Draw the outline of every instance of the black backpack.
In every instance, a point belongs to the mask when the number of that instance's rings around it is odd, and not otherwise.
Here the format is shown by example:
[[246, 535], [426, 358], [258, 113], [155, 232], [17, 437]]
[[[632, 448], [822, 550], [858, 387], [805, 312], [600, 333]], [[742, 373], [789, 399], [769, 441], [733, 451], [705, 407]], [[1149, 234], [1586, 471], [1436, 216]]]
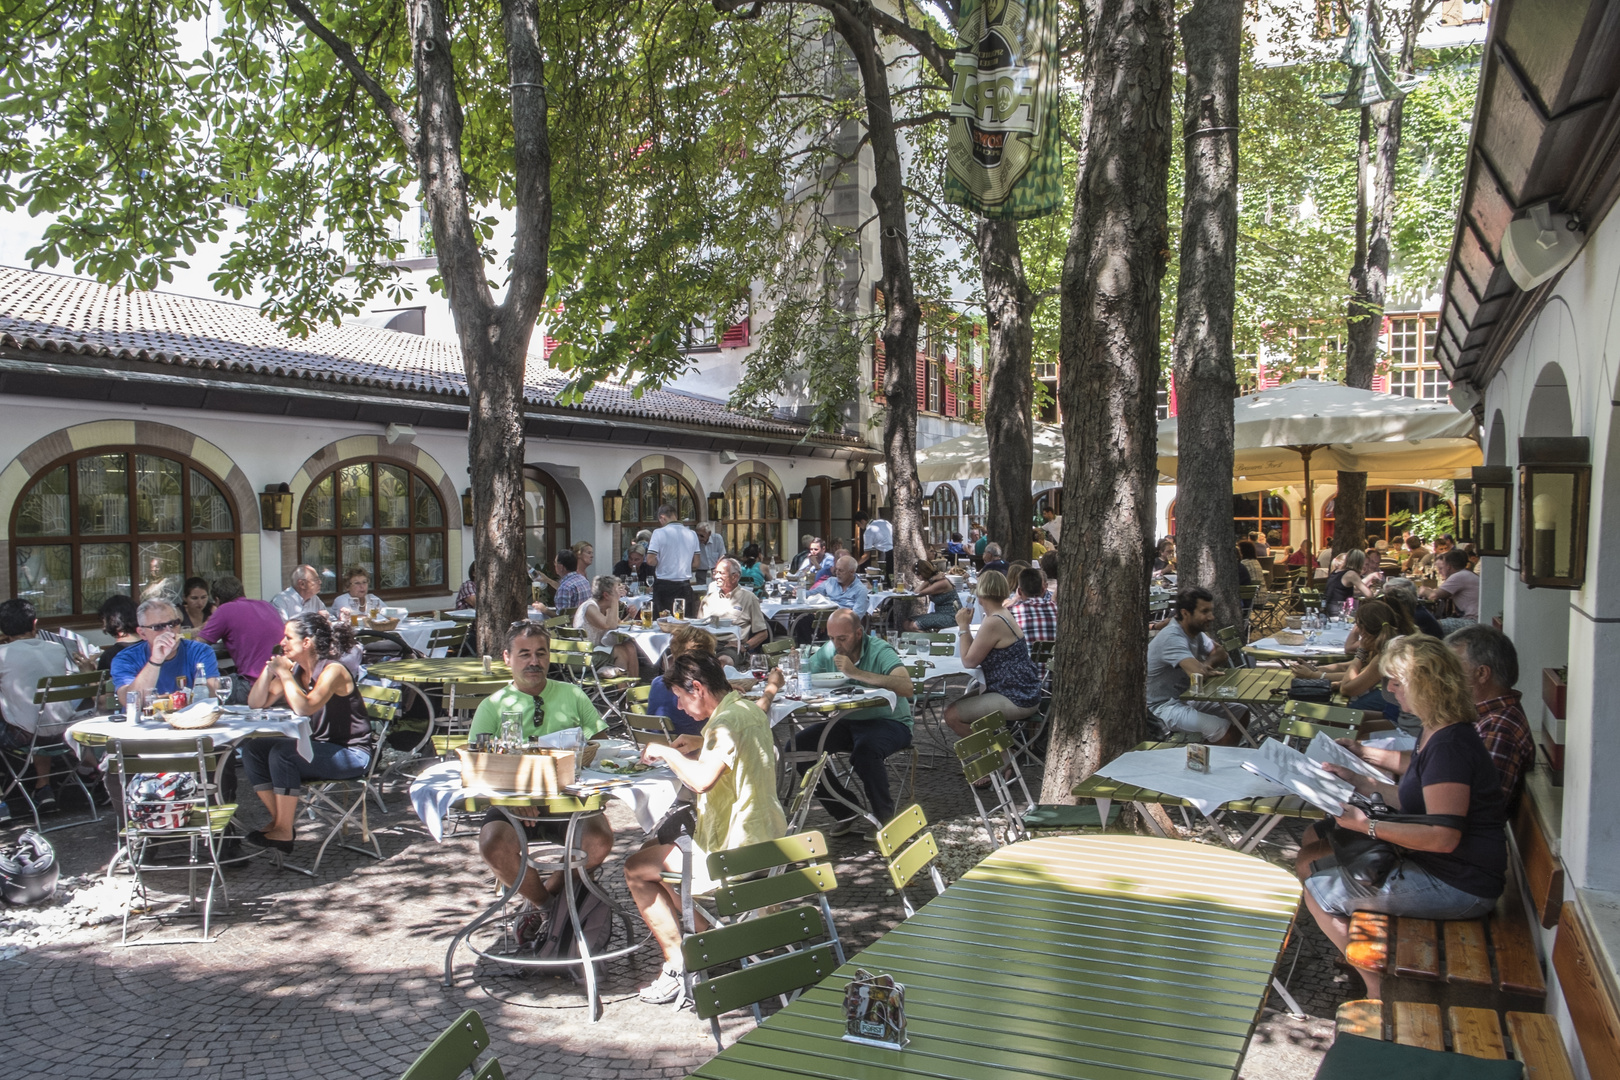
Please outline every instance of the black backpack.
[[[544, 934], [535, 946], [538, 959], [566, 959], [579, 957], [578, 944], [564, 894], [560, 894], [551, 900], [546, 910], [547, 922]], [[575, 883], [575, 901], [585, 939], [593, 956], [604, 951], [611, 937], [613, 912], [609, 906], [581, 883]]]

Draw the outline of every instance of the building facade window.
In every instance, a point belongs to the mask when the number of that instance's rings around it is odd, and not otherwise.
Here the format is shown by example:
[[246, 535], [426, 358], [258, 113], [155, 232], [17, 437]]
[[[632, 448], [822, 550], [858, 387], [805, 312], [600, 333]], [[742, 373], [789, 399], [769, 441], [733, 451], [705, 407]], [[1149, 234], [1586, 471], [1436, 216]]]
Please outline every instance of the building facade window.
[[977, 528], [982, 531], [986, 529], [988, 514], [988, 488], [986, 484], [980, 484], [969, 494], [966, 500], [966, 508], [969, 529]]
[[178, 600], [185, 578], [237, 574], [240, 560], [237, 510], [219, 479], [187, 459], [135, 449], [98, 448], [57, 461], [41, 470], [17, 502], [11, 524], [13, 595], [31, 601], [40, 616], [92, 616], [107, 597], [121, 593], [139, 600], [162, 594]]
[[728, 515], [723, 524], [723, 534], [728, 552], [740, 559], [743, 548], [752, 542], [760, 545], [762, 561], [772, 562], [786, 550], [783, 535], [782, 501], [778, 492], [761, 475], [740, 476], [725, 489]]
[[673, 472], [660, 470], [644, 473], [627, 487], [621, 513], [621, 526], [626, 533], [624, 540], [626, 548], [632, 542], [636, 533], [642, 530], [656, 530], [659, 526], [657, 515], [658, 507], [667, 504], [676, 508], [678, 520], [693, 526], [698, 522], [698, 502], [689, 484], [679, 475]]
[[320, 571], [322, 593], [336, 596], [350, 568], [364, 568], [370, 577], [372, 590], [385, 599], [415, 590], [443, 589], [446, 583], [446, 533], [444, 512], [434, 483], [401, 462], [364, 460], [341, 463], [315, 480], [303, 496], [298, 518], [298, 559]]
[[1290, 545], [1290, 511], [1284, 497], [1273, 493], [1265, 492], [1233, 495], [1233, 526], [1236, 539], [1240, 541], [1246, 539], [1251, 532], [1260, 532], [1264, 537], [1275, 531], [1280, 535], [1280, 544]]
[[557, 552], [571, 544], [568, 503], [560, 488], [550, 475], [535, 467], [524, 467], [525, 538], [525, 557], [530, 569], [541, 568], [549, 577], [553, 572], [552, 564]]
[[1388, 348], [1389, 352], [1389, 392], [1414, 398], [1429, 400], [1446, 400], [1450, 386], [1437, 364], [1429, 361], [1433, 355], [1438, 323], [1437, 317], [1418, 317], [1390, 318], [1389, 324]]
[[[1408, 525], [1389, 526], [1388, 518], [1402, 511], [1412, 515], [1438, 507], [1443, 501], [1438, 493], [1416, 488], [1374, 488], [1367, 491], [1364, 513], [1365, 532], [1368, 536], [1383, 538], [1393, 543], [1401, 537]], [[1323, 521], [1332, 521], [1335, 516], [1335, 500], [1330, 499], [1323, 507]], [[1326, 533], [1331, 536], [1333, 531], [1329, 528]]]
[[929, 516], [929, 538], [931, 543], [942, 546], [949, 541], [951, 533], [959, 530], [959, 500], [955, 489], [948, 485], [941, 485], [925, 500]]

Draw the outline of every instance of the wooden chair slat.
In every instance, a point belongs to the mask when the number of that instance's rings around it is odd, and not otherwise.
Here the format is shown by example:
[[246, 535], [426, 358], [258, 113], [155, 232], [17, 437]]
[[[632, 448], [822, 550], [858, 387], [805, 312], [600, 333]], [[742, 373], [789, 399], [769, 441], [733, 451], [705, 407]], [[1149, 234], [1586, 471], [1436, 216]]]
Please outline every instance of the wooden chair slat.
[[751, 1005], [769, 997], [798, 990], [820, 981], [839, 967], [832, 944], [825, 945], [776, 957], [718, 977], [702, 980], [692, 988], [697, 1016], [706, 1019], [746, 1005]]
[[1353, 966], [1377, 972], [1384, 972], [1389, 962], [1389, 946], [1390, 916], [1369, 912], [1355, 912], [1351, 918], [1347, 954], [1347, 959]]
[[1545, 1014], [1509, 1011], [1504, 1017], [1516, 1058], [1524, 1065], [1525, 1080], [1573, 1080], [1573, 1072], [1555, 1019]]
[[712, 853], [708, 855], [707, 868], [712, 877], [719, 879], [754, 873], [790, 863], [827, 858], [828, 848], [824, 836], [818, 831], [809, 831], [781, 838]]
[[1490, 986], [1492, 978], [1483, 920], [1464, 920], [1443, 922], [1446, 963], [1446, 981], [1453, 983]]
[[1536, 996], [1546, 994], [1546, 982], [1539, 960], [1538, 950], [1517, 895], [1517, 889], [1510, 877], [1509, 886], [1497, 908], [1489, 918], [1489, 934], [1495, 947], [1500, 989]]
[[1431, 979], [1439, 979], [1439, 957], [1436, 924], [1432, 920], [1403, 917], [1398, 918], [1395, 957], [1395, 972], [1398, 976]]
[[926, 816], [919, 805], [913, 804], [902, 810], [890, 821], [879, 829], [876, 835], [876, 843], [879, 853], [885, 857], [890, 857], [920, 831], [927, 827]]
[[809, 905], [801, 905], [779, 912], [721, 927], [715, 927], [686, 936], [681, 946], [688, 970], [701, 970], [729, 963], [772, 949], [799, 944], [823, 933], [823, 920], [819, 908]]
[[1556, 928], [1564, 895], [1564, 871], [1561, 863], [1553, 852], [1542, 828], [1532, 799], [1526, 794], [1520, 798], [1512, 826], [1515, 842], [1523, 867], [1523, 875], [1542, 928]]
[[1455, 1052], [1478, 1058], [1505, 1060], [1507, 1056], [1500, 1025], [1496, 1012], [1491, 1009], [1455, 1007], [1448, 1009], [1449, 1027]]
[[1394, 1041], [1401, 1044], [1443, 1052], [1445, 1048], [1439, 1006], [1425, 1003], [1409, 1002], [1395, 1002], [1390, 1005], [1394, 1032]]

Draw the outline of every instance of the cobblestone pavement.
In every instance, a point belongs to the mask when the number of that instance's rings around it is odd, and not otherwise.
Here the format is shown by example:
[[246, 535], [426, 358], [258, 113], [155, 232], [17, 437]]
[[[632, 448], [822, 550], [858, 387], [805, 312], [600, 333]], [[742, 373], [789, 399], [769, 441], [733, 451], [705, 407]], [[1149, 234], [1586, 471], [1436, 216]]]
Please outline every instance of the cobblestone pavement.
[[[80, 928], [0, 962], [5, 1023], [0, 1034], [0, 1076], [82, 1077], [97, 1080], [156, 1077], [247, 1078], [395, 1077], [440, 1030], [469, 1006], [483, 1015], [507, 1075], [516, 1078], [682, 1077], [715, 1051], [706, 1025], [691, 1013], [640, 1004], [634, 993], [657, 974], [650, 947], [608, 966], [603, 986], [605, 1019], [589, 1024], [582, 990], [566, 977], [522, 977], [458, 953], [455, 988], [441, 987], [444, 952], [451, 935], [493, 895], [468, 832], [436, 844], [409, 810], [403, 792], [393, 792], [379, 830], [386, 858], [380, 862], [334, 848], [315, 882], [256, 859], [229, 869], [230, 911], [216, 922], [217, 940], [211, 944], [118, 946], [118, 924]], [[1349, 992], [1349, 977], [1332, 964], [1330, 945], [1306, 925], [1294, 938], [1300, 953], [1289, 982], [1312, 1019], [1293, 1020], [1271, 1000], [1240, 1074], [1252, 1080], [1310, 1077], [1331, 1036], [1331, 1011]], [[840, 887], [833, 897], [846, 948], [860, 949], [897, 923], [902, 912], [868, 840], [833, 839]], [[972, 802], [952, 756], [919, 771], [918, 799], [937, 828], [948, 867], [966, 867], [983, 855]], [[115, 834], [105, 823], [51, 833], [69, 875], [93, 872], [112, 855]], [[621, 806], [610, 804], [619, 842], [604, 879], [623, 891], [615, 862], [639, 844], [640, 833]], [[727, 1044], [752, 1023], [738, 1015], [725, 1022]], [[133, 931], [149, 942], [165, 931], [145, 923]], [[243, 810], [254, 825], [265, 818], [256, 802]], [[1268, 845], [1264, 853], [1281, 859], [1291, 852]], [[809, 826], [828, 821], [817, 808]]]

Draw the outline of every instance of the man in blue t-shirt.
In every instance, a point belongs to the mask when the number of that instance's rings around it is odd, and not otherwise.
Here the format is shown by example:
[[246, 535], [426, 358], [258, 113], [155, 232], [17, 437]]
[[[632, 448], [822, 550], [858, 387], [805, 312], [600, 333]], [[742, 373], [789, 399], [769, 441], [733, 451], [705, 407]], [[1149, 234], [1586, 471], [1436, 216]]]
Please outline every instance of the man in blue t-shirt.
[[197, 665], [202, 664], [211, 691], [217, 693], [219, 672], [214, 651], [204, 643], [179, 637], [180, 613], [170, 601], [153, 598], [141, 604], [137, 610], [137, 633], [142, 642], [121, 650], [112, 662], [110, 674], [120, 702], [127, 702], [129, 694], [147, 690], [168, 693], [176, 689], [176, 678], [194, 679]]
[[[821, 749], [850, 754], [850, 766], [865, 787], [874, 815], [884, 824], [893, 818], [895, 811], [884, 759], [912, 744], [912, 720], [911, 701], [914, 691], [911, 674], [891, 645], [882, 639], [865, 633], [859, 619], [849, 608], [840, 608], [827, 619], [828, 643], [811, 657], [809, 670], [813, 673], [840, 672], [855, 683], [895, 693], [896, 705], [885, 704], [840, 714]], [[824, 774], [821, 803], [837, 821], [827, 832], [834, 836], [867, 830], [869, 823], [855, 813], [856, 799], [829, 772]], [[795, 750], [815, 751], [828, 724], [815, 724], [799, 732], [794, 738]], [[798, 766], [801, 773], [810, 768], [807, 762]]]

